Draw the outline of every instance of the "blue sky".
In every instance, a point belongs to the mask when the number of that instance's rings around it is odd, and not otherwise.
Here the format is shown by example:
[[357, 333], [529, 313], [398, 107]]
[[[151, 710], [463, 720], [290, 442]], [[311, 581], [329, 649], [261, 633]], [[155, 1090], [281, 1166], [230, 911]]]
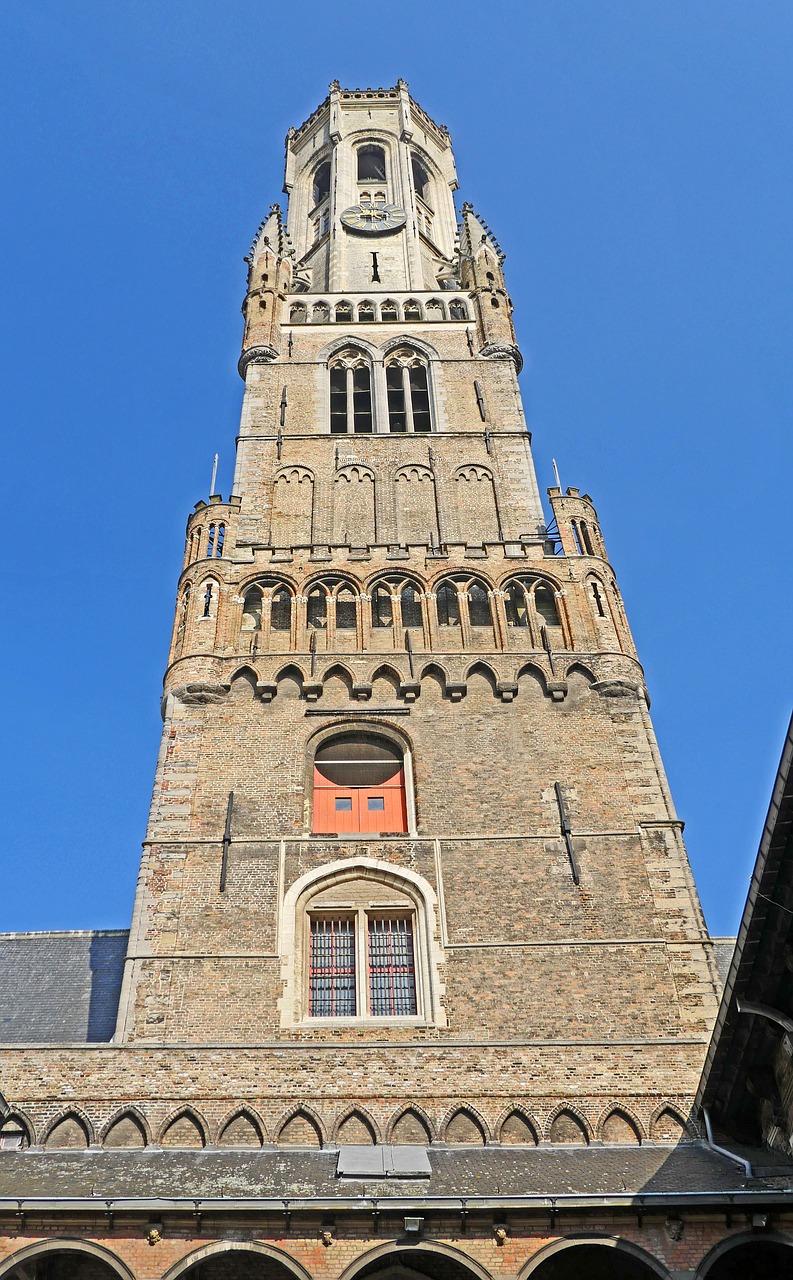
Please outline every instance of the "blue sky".
[[526, 366], [521, 379], [542, 490], [553, 481], [551, 465], [594, 497], [653, 697], [652, 713], [711, 930], [736, 929], [793, 698], [790, 571], [792, 214], [793, 5], [765, 0], [529, 0], [525, 3], [265, 4], [257, 0], [136, 0], [131, 4], [5, 0], [0, 17], [2, 312], [6, 621], [1, 634], [5, 691], [3, 929], [125, 927], [128, 923], [159, 738], [159, 699], [187, 512], [208, 491], [213, 453], [220, 452], [220, 490], [228, 492], [241, 393], [237, 370], [245, 254], [257, 224], [283, 187], [283, 134], [318, 105], [334, 77], [347, 86], [391, 85], [402, 75], [423, 107], [453, 132], [462, 197], [484, 214], [507, 253], [506, 271]]

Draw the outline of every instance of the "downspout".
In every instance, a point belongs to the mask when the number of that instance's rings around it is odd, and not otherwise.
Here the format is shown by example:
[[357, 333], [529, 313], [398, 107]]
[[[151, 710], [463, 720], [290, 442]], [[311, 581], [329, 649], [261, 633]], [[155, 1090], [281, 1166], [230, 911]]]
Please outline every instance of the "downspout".
[[708, 1108], [703, 1106], [702, 1111], [705, 1124], [707, 1145], [715, 1152], [742, 1166], [748, 1179], [753, 1179], [754, 1176], [750, 1162], [742, 1157], [716, 1144], [713, 1140], [711, 1123]]

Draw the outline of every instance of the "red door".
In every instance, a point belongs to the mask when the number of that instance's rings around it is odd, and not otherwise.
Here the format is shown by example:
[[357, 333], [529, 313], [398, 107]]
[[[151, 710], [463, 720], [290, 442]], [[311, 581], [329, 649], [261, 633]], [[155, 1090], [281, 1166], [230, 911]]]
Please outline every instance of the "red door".
[[343, 786], [324, 777], [319, 768], [314, 766], [314, 831], [343, 834], [356, 832], [379, 833], [399, 833], [408, 831], [403, 767], [399, 768], [393, 776], [379, 785], [357, 786]]

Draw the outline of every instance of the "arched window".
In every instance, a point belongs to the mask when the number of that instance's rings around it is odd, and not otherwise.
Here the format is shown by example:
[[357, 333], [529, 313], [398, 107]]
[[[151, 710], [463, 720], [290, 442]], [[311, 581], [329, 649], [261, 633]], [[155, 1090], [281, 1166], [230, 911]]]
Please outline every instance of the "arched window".
[[358, 311], [358, 318], [360, 323], [373, 323], [375, 320], [375, 308], [373, 303], [367, 300], [359, 304]]
[[307, 309], [304, 303], [296, 303], [290, 309], [290, 323], [295, 324], [305, 324], [307, 320]]
[[214, 554], [216, 528], [214, 524], [210, 524], [208, 533], [207, 554], [207, 558], [212, 558]]
[[425, 203], [430, 204], [429, 197], [429, 190], [430, 180], [429, 175], [425, 167], [417, 157], [413, 154], [411, 161], [413, 180], [416, 193]]
[[330, 429], [332, 434], [369, 433], [373, 431], [371, 372], [368, 362], [360, 351], [348, 350], [335, 354], [330, 363]]
[[521, 646], [544, 647], [542, 633], [543, 627], [558, 646], [561, 635], [561, 625], [553, 586], [538, 578], [522, 577], [511, 581], [504, 588], [504, 604], [508, 628], [526, 628], [531, 634], [521, 641]]
[[[331, 619], [334, 623], [336, 632], [356, 632], [358, 621], [358, 595], [349, 583], [340, 578], [328, 578], [311, 586], [307, 599], [307, 625], [310, 629], [327, 632]], [[330, 612], [329, 601], [333, 601], [333, 613]]]
[[314, 831], [321, 833], [407, 833], [407, 809], [403, 753], [392, 740], [372, 734], [348, 733], [325, 740], [317, 750], [314, 761]]
[[219, 558], [223, 556], [225, 537], [225, 524], [220, 524], [217, 529], [215, 556]]
[[397, 303], [391, 300], [386, 300], [381, 306], [381, 320], [384, 322], [394, 322], [399, 320], [399, 311]]
[[207, 618], [211, 617], [213, 598], [213, 588], [212, 583], [208, 583], [205, 589], [203, 599], [203, 618]]
[[445, 320], [445, 314], [443, 305], [441, 301], [437, 299], [430, 299], [426, 305], [427, 319], [433, 321]]
[[312, 193], [313, 205], [315, 206], [327, 199], [330, 193], [331, 171], [331, 165], [329, 159], [319, 164], [314, 172]]
[[290, 633], [292, 613], [292, 592], [285, 584], [271, 580], [264, 580], [250, 586], [244, 595], [241, 628], [241, 633], [251, 632], [257, 633], [251, 646], [253, 650], [266, 650], [271, 647], [283, 650], [284, 642], [271, 639], [271, 632]]
[[460, 627], [460, 617], [459, 598], [456, 585], [450, 582], [443, 582], [438, 588], [436, 602], [439, 626], [444, 627]]
[[353, 316], [353, 309], [351, 303], [344, 301], [336, 304], [335, 315], [335, 319], [336, 323], [347, 323], [352, 322]]
[[580, 531], [586, 554], [590, 555], [594, 555], [593, 547], [587, 523], [581, 519], [580, 524]]
[[422, 316], [420, 304], [414, 299], [409, 299], [404, 306], [404, 318], [406, 322], [413, 322], [422, 320]]
[[379, 630], [393, 627], [395, 631], [395, 647], [402, 648], [404, 643], [404, 630], [409, 629], [422, 629], [423, 623], [422, 600], [421, 592], [415, 583], [404, 578], [390, 577], [376, 583], [372, 589], [371, 602], [372, 628]]
[[571, 522], [571, 528], [576, 549], [578, 555], [582, 555], [584, 554], [577, 522], [573, 519]]
[[336, 630], [355, 630], [357, 625], [357, 597], [350, 587], [343, 585], [338, 590], [335, 597], [336, 605]]
[[466, 626], [472, 630], [468, 633], [468, 640], [481, 648], [486, 637], [479, 634], [483, 628], [490, 628], [492, 637], [492, 612], [488, 588], [481, 580], [456, 574], [454, 578], [446, 579], [437, 587], [436, 603], [438, 622], [441, 629]]
[[357, 154], [357, 176], [359, 182], [386, 182], [386, 171], [385, 152], [382, 146], [371, 144], [366, 144], [358, 147]]
[[316, 630], [327, 630], [327, 592], [323, 586], [318, 585], [310, 589], [307, 600], [307, 627]]
[[330, 308], [327, 302], [322, 301], [317, 303], [313, 306], [312, 317], [314, 323], [327, 323], [330, 319]]
[[386, 377], [389, 429], [393, 433], [428, 433], [432, 429], [427, 367], [422, 357], [410, 349], [402, 349], [391, 354], [386, 361]]
[[181, 653], [184, 643], [189, 611], [191, 596], [191, 584], [188, 582], [185, 586], [182, 595], [179, 608], [177, 629], [176, 634], [176, 650]]
[[260, 587], [254, 586], [246, 592], [243, 603], [242, 626], [242, 631], [260, 631], [262, 623], [262, 592]]
[[450, 319], [455, 320], [468, 320], [468, 310], [464, 301], [456, 297], [449, 305], [449, 311]]

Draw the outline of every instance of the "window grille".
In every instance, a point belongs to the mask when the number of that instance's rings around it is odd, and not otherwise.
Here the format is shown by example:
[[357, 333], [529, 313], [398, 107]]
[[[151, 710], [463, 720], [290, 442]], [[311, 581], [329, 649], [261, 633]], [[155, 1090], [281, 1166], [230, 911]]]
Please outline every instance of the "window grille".
[[355, 926], [353, 918], [316, 918], [311, 920], [311, 941], [309, 987], [309, 1014], [316, 1017], [333, 1017], [356, 1016]]
[[370, 1012], [372, 1016], [412, 1016], [417, 1012], [412, 923], [409, 919], [380, 919], [369, 917], [369, 984]]

